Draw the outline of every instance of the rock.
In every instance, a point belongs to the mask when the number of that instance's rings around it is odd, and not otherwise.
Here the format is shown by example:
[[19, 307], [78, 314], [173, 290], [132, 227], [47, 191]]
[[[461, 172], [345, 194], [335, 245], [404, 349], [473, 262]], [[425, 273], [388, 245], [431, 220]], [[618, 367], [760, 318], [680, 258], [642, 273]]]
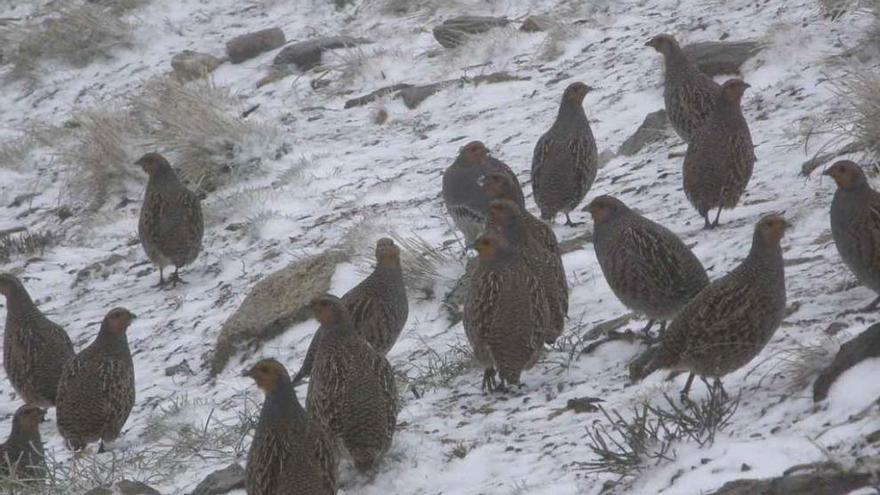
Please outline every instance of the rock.
[[463, 317], [463, 306], [467, 298], [468, 290], [473, 273], [477, 266], [478, 262], [476, 257], [472, 257], [467, 260], [465, 271], [450, 291], [444, 298], [443, 305], [447, 312], [447, 318], [452, 326], [461, 321]]
[[273, 61], [273, 65], [277, 68], [281, 68], [288, 67], [292, 65], [304, 71], [320, 64], [323, 52], [328, 50], [351, 47], [371, 42], [362, 38], [355, 38], [347, 36], [334, 36], [332, 37], [323, 37], [295, 43], [285, 47], [278, 53]]
[[454, 48], [466, 42], [470, 36], [487, 32], [491, 29], [498, 27], [506, 27], [510, 22], [505, 18], [473, 16], [459, 16], [445, 21], [441, 24], [433, 29], [433, 34], [436, 40], [445, 48]]
[[171, 60], [171, 65], [175, 75], [180, 81], [188, 81], [205, 77], [216, 69], [221, 64], [221, 60], [209, 54], [189, 50], [186, 50], [173, 56]]
[[740, 68], [744, 62], [754, 56], [763, 46], [755, 41], [711, 41], [691, 44], [683, 47], [683, 51], [690, 59], [694, 61], [700, 70], [711, 77], [721, 74], [738, 74]]
[[210, 474], [200, 483], [190, 495], [220, 495], [225, 494], [233, 490], [244, 488], [245, 482], [245, 470], [238, 463], [233, 463], [227, 467]]
[[647, 115], [643, 122], [634, 134], [622, 143], [618, 150], [618, 154], [626, 156], [633, 156], [643, 149], [647, 145], [659, 141], [665, 138], [668, 133], [668, 125], [665, 110], [661, 109]]
[[112, 488], [102, 487], [95, 488], [84, 493], [83, 495], [161, 495], [160, 492], [149, 486], [140, 482], [123, 480], [115, 483]]
[[165, 368], [165, 376], [177, 376], [175, 375], [194, 376], [195, 373], [190, 366], [187, 360], [185, 359], [176, 365]]
[[727, 483], [711, 495], [845, 495], [869, 485], [872, 476], [868, 473], [846, 472], [835, 470], [821, 470], [816, 472], [803, 474], [786, 474], [777, 478], [759, 480], [753, 479], [736, 480]]
[[257, 56], [268, 51], [281, 47], [286, 41], [284, 32], [279, 28], [270, 28], [238, 36], [226, 43], [226, 49], [229, 60], [233, 63], [239, 63]]
[[578, 414], [582, 413], [595, 412], [599, 411], [599, 408], [596, 404], [604, 401], [602, 399], [591, 397], [578, 397], [580, 398], [569, 399], [566, 405], [566, 409], [571, 410]]
[[428, 98], [447, 86], [454, 84], [458, 80], [451, 80], [426, 85], [412, 86], [401, 90], [398, 95], [403, 99], [405, 105], [410, 109], [415, 109]]
[[584, 232], [572, 238], [560, 241], [559, 242], [559, 249], [561, 254], [563, 255], [582, 249], [585, 244], [591, 243], [593, 234], [591, 230], [584, 230]]
[[519, 29], [524, 32], [541, 32], [546, 31], [552, 27], [555, 23], [549, 17], [545, 16], [536, 15], [534, 16], [530, 16], [524, 20]]
[[390, 95], [394, 95], [403, 89], [411, 87], [412, 85], [404, 83], [400, 83], [381, 88], [370, 93], [369, 94], [346, 101], [344, 108], [347, 109], [365, 105], [370, 103], [380, 98]]
[[211, 375], [215, 376], [222, 372], [231, 356], [242, 347], [258, 347], [260, 343], [284, 332], [290, 325], [309, 319], [311, 315], [308, 305], [312, 298], [329, 290], [331, 279], [338, 264], [348, 260], [350, 256], [340, 251], [330, 250], [321, 254], [292, 262], [288, 266], [266, 276], [255, 285], [239, 307], [223, 324], [209, 363]]
[[814, 384], [813, 391], [813, 396], [815, 403], [824, 400], [833, 384], [841, 374], [862, 361], [871, 358], [880, 357], [880, 324], [874, 324], [858, 336], [843, 344], [831, 364], [821, 372]]

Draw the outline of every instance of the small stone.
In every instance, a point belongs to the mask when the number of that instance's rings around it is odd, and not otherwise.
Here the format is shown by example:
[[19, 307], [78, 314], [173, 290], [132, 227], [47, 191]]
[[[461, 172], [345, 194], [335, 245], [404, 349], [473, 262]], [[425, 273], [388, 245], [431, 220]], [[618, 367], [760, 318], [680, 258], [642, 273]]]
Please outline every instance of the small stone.
[[739, 74], [740, 68], [746, 61], [754, 56], [762, 48], [761, 44], [755, 41], [724, 41], [718, 42], [711, 41], [696, 43], [682, 47], [683, 51], [697, 66], [702, 72], [711, 77], [722, 74]]
[[820, 402], [826, 398], [833, 383], [846, 371], [866, 359], [880, 357], [880, 324], [874, 324], [856, 337], [841, 345], [840, 349], [831, 364], [821, 372], [814, 384], [813, 393], [814, 402]]
[[504, 18], [473, 16], [460, 16], [454, 18], [448, 19], [441, 24], [433, 29], [433, 35], [440, 45], [446, 48], [454, 48], [466, 42], [470, 36], [484, 33], [494, 28], [507, 26], [510, 21]]
[[280, 68], [294, 66], [303, 71], [310, 69], [320, 64], [323, 52], [329, 50], [353, 47], [361, 44], [370, 43], [370, 41], [362, 38], [355, 38], [347, 36], [333, 36], [331, 37], [323, 37], [295, 43], [287, 46], [278, 53], [273, 61], [273, 66]]
[[185, 359], [176, 365], [165, 368], [165, 376], [177, 376], [175, 375], [194, 376], [195, 373], [190, 366], [187, 360]]
[[553, 26], [553, 22], [549, 17], [537, 15], [538, 16], [530, 16], [524, 20], [520, 27], [520, 31], [527, 32], [541, 32], [546, 31]]
[[233, 463], [227, 467], [210, 474], [202, 481], [190, 495], [221, 495], [236, 489], [244, 488], [245, 482], [245, 470], [238, 463]]
[[173, 56], [171, 60], [171, 65], [175, 75], [180, 81], [188, 81], [205, 77], [216, 69], [222, 63], [219, 59], [209, 54], [189, 50], [186, 50]]
[[663, 140], [667, 135], [668, 124], [665, 110], [661, 109], [647, 115], [643, 122], [633, 135], [628, 138], [618, 149], [618, 154], [626, 156], [632, 156], [636, 154], [649, 144]]
[[581, 398], [570, 399], [567, 401], [566, 408], [575, 412], [576, 413], [583, 413], [596, 412], [600, 409], [595, 404], [602, 401], [602, 399], [590, 397], [579, 397]]
[[741, 472], [747, 472], [752, 470], [751, 466], [745, 463], [744, 462], [741, 466]]
[[271, 28], [241, 35], [227, 42], [226, 49], [229, 60], [233, 63], [240, 63], [266, 52], [282, 46], [286, 41], [284, 33], [280, 28]]

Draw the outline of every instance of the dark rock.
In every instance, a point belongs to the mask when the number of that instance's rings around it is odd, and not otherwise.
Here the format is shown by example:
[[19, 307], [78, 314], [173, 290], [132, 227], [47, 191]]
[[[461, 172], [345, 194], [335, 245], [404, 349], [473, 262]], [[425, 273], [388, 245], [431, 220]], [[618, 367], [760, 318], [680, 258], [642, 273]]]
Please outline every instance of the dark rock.
[[189, 50], [185, 50], [173, 56], [171, 60], [171, 65], [175, 75], [180, 81], [188, 81], [205, 77], [216, 69], [221, 64], [221, 60], [209, 54]]
[[604, 401], [602, 399], [591, 397], [579, 397], [581, 398], [570, 399], [567, 401], [566, 408], [575, 412], [576, 413], [581, 413], [596, 412], [600, 410], [596, 404]]
[[195, 373], [191, 368], [187, 360], [185, 359], [176, 365], [165, 368], [165, 376], [174, 376], [178, 375], [191, 376], [195, 375]]
[[711, 41], [691, 44], [682, 48], [684, 52], [697, 66], [701, 71], [711, 77], [721, 74], [738, 74], [743, 63], [752, 57], [764, 47], [756, 41], [723, 41], [719, 42]]
[[510, 22], [504, 18], [473, 16], [461, 16], [445, 20], [441, 25], [437, 26], [433, 29], [433, 34], [436, 40], [445, 48], [454, 48], [466, 42], [469, 36], [484, 33], [494, 28], [507, 26]]
[[519, 29], [524, 32], [542, 32], [547, 30], [552, 27], [554, 23], [549, 17], [537, 15], [539, 16], [530, 16], [524, 20]]
[[236, 489], [244, 488], [245, 482], [245, 470], [238, 463], [233, 463], [227, 467], [210, 474], [202, 481], [190, 495], [221, 495]]
[[582, 249], [585, 244], [592, 242], [592, 231], [585, 230], [582, 234], [572, 238], [560, 241], [559, 244], [559, 249], [561, 254], [567, 254]]
[[831, 364], [821, 372], [814, 384], [813, 391], [814, 402], [825, 400], [832, 385], [840, 375], [863, 360], [880, 356], [880, 324], [874, 324], [855, 338], [843, 344]]
[[855, 490], [868, 486], [871, 480], [871, 475], [866, 473], [850, 472], [845, 472], [834, 470], [825, 470], [812, 473], [802, 474], [789, 474], [776, 478], [760, 480], [751, 479], [731, 481], [725, 484], [711, 495], [845, 495]]
[[661, 109], [647, 115], [643, 122], [634, 134], [622, 143], [618, 150], [618, 154], [626, 156], [632, 156], [636, 154], [649, 144], [663, 140], [668, 134], [668, 125], [665, 110]]
[[425, 85], [415, 86], [411, 86], [400, 91], [399, 95], [403, 100], [408, 109], [414, 109], [429, 97], [435, 94], [445, 87], [458, 81], [456, 79], [451, 81], [446, 81]]
[[380, 98], [397, 93], [403, 89], [411, 87], [411, 84], [400, 83], [381, 88], [366, 95], [346, 101], [344, 108], [347, 109], [368, 104]]
[[284, 32], [279, 28], [270, 28], [259, 31], [241, 35], [227, 42], [226, 49], [229, 60], [233, 63], [239, 63], [257, 56], [266, 52], [282, 46], [286, 41]]
[[334, 36], [332, 37], [325, 37], [294, 43], [285, 47], [278, 53], [273, 61], [273, 65], [278, 68], [294, 66], [303, 71], [307, 70], [320, 64], [323, 52], [329, 50], [351, 47], [371, 42], [362, 38], [355, 38], [347, 36]]

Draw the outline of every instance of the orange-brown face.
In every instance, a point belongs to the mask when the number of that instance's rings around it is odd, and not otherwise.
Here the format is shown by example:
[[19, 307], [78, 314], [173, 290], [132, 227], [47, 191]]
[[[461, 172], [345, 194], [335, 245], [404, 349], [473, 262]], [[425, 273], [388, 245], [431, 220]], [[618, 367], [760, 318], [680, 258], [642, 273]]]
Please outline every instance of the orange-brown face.
[[746, 89], [750, 87], [749, 84], [739, 79], [733, 79], [725, 82], [722, 86], [722, 93], [727, 100], [733, 102], [739, 102], [741, 99]]
[[488, 150], [482, 142], [478, 141], [472, 141], [464, 146], [461, 150], [460, 153], [465, 163], [475, 165], [483, 163], [488, 155]]
[[645, 45], [646, 46], [654, 48], [656, 51], [664, 55], [670, 52], [671, 48], [676, 45], [676, 42], [672, 36], [667, 34], [660, 34], [648, 41]]
[[251, 369], [244, 372], [243, 375], [250, 377], [254, 380], [258, 387], [267, 393], [275, 392], [284, 377], [289, 375], [286, 369], [281, 363], [273, 359], [264, 359], [255, 364]]
[[503, 226], [508, 224], [512, 219], [516, 213], [509, 200], [493, 200], [490, 204], [488, 213], [492, 224]]
[[564, 95], [565, 98], [570, 101], [577, 104], [581, 104], [589, 91], [590, 87], [585, 84], [581, 82], [576, 82], [569, 85], [566, 89]]
[[494, 259], [497, 255], [499, 250], [506, 246], [506, 242], [499, 236], [493, 233], [484, 233], [483, 235], [479, 236], [475, 242], [474, 247], [481, 259], [488, 260]]
[[784, 235], [785, 230], [790, 226], [781, 215], [771, 215], [761, 219], [758, 224], [757, 227], [763, 239], [770, 244], [777, 244], [780, 242]]
[[822, 174], [830, 176], [835, 180], [838, 187], [842, 189], [847, 189], [859, 183], [863, 177], [863, 173], [860, 167], [852, 161], [844, 160], [835, 163]]
[[510, 186], [509, 181], [506, 176], [497, 173], [487, 174], [482, 188], [489, 198], [496, 199], [511, 199], [508, 197]]
[[124, 308], [115, 308], [108, 313], [105, 317], [108, 327], [112, 332], [120, 334], [125, 333], [132, 321], [136, 316]]
[[316, 319], [323, 325], [329, 325], [335, 323], [336, 319], [334, 315], [332, 302], [322, 297], [319, 297], [312, 300], [311, 305], [310, 305]]
[[614, 212], [618, 211], [621, 205], [621, 202], [610, 196], [599, 196], [592, 201], [587, 207], [587, 211], [590, 213], [595, 223], [601, 223], [608, 220]]
[[46, 411], [45, 410], [33, 405], [23, 405], [15, 413], [16, 418], [21, 429], [26, 432], [38, 432], [40, 423], [44, 422]]
[[400, 263], [400, 251], [391, 238], [382, 238], [377, 241], [376, 248], [376, 255], [377, 261], [381, 266], [390, 267], [397, 267]]

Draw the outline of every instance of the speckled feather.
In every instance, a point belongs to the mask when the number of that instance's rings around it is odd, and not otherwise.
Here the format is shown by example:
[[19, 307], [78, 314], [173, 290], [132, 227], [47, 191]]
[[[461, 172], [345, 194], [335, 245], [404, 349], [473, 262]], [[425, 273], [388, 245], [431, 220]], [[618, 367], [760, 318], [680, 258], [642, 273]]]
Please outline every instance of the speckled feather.
[[670, 53], [665, 56], [665, 70], [664, 99], [668, 119], [675, 131], [686, 143], [690, 142], [697, 132], [711, 116], [717, 103], [717, 99], [720, 94], [720, 86], [709, 77], [702, 73], [684, 54], [678, 44], [673, 42], [670, 48]]
[[852, 271], [861, 283], [880, 295], [880, 193], [871, 188], [860, 168], [858, 169], [859, 183], [848, 189], [840, 188], [836, 191], [831, 206], [831, 229], [835, 244], [843, 261]]

